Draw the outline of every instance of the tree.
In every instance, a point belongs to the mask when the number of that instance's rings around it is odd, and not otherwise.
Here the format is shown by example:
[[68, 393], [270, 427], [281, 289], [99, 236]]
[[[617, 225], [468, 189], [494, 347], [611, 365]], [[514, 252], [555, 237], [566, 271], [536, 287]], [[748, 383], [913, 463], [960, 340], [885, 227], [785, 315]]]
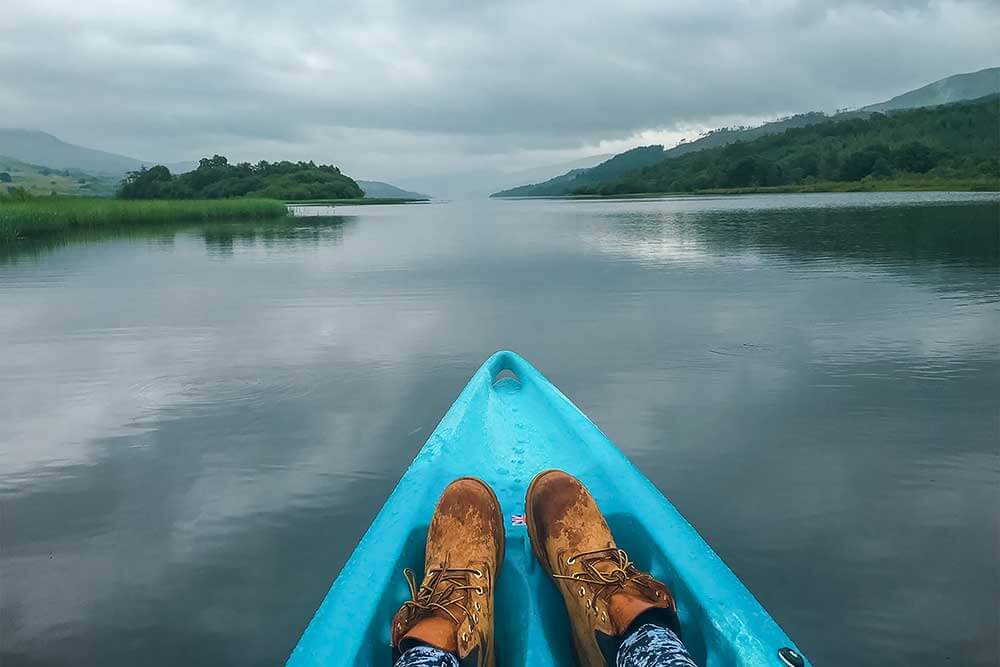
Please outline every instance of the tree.
[[0, 172], [0, 183], [11, 183], [13, 179], [9, 172]]
[[166, 167], [158, 166], [129, 173], [119, 188], [118, 197], [133, 199], [165, 198], [174, 199], [204, 198], [209, 199], [255, 196], [288, 200], [307, 199], [362, 198], [364, 193], [354, 180], [342, 174], [338, 168], [331, 165], [317, 165], [312, 162], [267, 162], [230, 164], [224, 156], [217, 155], [200, 160], [197, 170], [173, 176]]

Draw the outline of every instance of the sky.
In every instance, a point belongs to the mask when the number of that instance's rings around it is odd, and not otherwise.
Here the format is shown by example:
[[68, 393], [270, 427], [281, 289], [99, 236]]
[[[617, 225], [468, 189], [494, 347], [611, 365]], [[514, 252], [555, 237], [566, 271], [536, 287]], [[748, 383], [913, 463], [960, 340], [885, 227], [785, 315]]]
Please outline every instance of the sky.
[[650, 0], [476, 3], [469, 0], [286, 0], [158, 0], [154, 3], [114, 0], [12, 0], [0, 12], [0, 126], [46, 130], [70, 142], [155, 161], [176, 162], [220, 152], [235, 160], [306, 159], [337, 164], [351, 176], [424, 186], [440, 175], [512, 172], [652, 143], [671, 144], [714, 127], [765, 121], [785, 114], [870, 104], [949, 75], [1000, 64], [1000, 4], [994, 0], [895, 0], [883, 1], [768, 0], [733, 2]]

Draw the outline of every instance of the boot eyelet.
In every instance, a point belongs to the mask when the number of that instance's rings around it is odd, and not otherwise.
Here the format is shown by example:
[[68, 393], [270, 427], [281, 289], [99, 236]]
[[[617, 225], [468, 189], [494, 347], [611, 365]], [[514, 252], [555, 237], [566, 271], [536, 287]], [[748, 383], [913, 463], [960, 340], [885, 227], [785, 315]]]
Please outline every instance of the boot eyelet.
[[567, 566], [568, 565], [572, 565], [575, 563], [575, 559], [572, 557], [566, 559]]
[[479, 623], [479, 615], [474, 613], [472, 617], [474, 623]]
[[601, 612], [601, 617], [602, 621], [607, 621], [607, 615], [605, 612]]
[[461, 639], [463, 643], [468, 642], [469, 635], [466, 633], [462, 633], [461, 638]]
[[484, 589], [481, 587], [477, 587], [476, 590], [477, 594], [482, 595], [486, 594], [485, 593]]
[[656, 598], [661, 598], [661, 592], [657, 590], [655, 593]]
[[579, 594], [581, 598], [582, 597], [585, 596], [586, 592], [586, 591], [585, 587], [581, 586], [579, 590]]
[[474, 607], [476, 611], [480, 611], [481, 610], [481, 606], [479, 601], [478, 600], [474, 602]]
[[474, 573], [477, 578], [481, 578], [483, 577], [483, 573], [482, 572], [478, 570], [474, 570]]

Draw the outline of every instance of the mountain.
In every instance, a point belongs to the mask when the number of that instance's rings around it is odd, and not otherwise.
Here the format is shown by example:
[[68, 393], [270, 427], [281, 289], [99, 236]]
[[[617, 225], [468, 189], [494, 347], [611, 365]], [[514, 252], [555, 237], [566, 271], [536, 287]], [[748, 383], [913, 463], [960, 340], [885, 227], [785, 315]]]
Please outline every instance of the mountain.
[[[490, 196], [499, 197], [528, 196], [562, 196], [594, 183], [607, 182], [625, 174], [621, 171], [613, 172], [624, 163], [616, 162], [618, 158], [640, 149], [644, 158], [655, 162], [733, 143], [751, 141], [767, 136], [782, 133], [790, 129], [806, 127], [833, 119], [840, 120], [866, 117], [872, 113], [938, 105], [956, 101], [977, 99], [1000, 91], [1000, 68], [994, 67], [971, 73], [953, 75], [880, 103], [831, 116], [821, 112], [811, 112], [792, 116], [751, 128], [741, 127], [714, 130], [691, 142], [683, 142], [668, 150], [654, 146], [642, 147], [616, 156], [592, 169], [571, 171], [543, 182], [500, 191]], [[600, 175], [589, 173], [596, 169], [605, 169]], [[660, 148], [661, 152], [656, 160], [656, 148]]]
[[875, 112], [883, 112], [894, 110], [939, 105], [959, 101], [979, 98], [992, 94], [1000, 93], [1000, 67], [993, 67], [970, 73], [958, 74], [944, 78], [912, 91], [894, 97], [887, 101], [863, 107], [860, 111]]
[[[145, 161], [109, 152], [79, 146], [65, 142], [52, 135], [42, 131], [17, 129], [0, 129], [0, 155], [4, 155], [29, 164], [40, 165], [53, 169], [75, 169], [94, 174], [122, 176], [127, 172], [137, 170], [144, 165], [149, 167], [160, 163], [153, 161]], [[174, 174], [193, 170], [198, 164], [194, 162], [165, 164]]]
[[415, 192], [407, 191], [390, 184], [378, 181], [355, 180], [364, 192], [365, 197], [374, 198], [397, 199], [408, 199], [427, 200], [431, 198], [427, 195]]
[[737, 141], [746, 141], [781, 132], [791, 128], [803, 127], [830, 119], [827, 115], [819, 112], [811, 112], [777, 120], [754, 128], [723, 128], [711, 131], [691, 142], [683, 142], [665, 151], [662, 145], [638, 147], [617, 155], [589, 169], [576, 169], [541, 183], [526, 185], [494, 193], [493, 197], [545, 196], [562, 196], [588, 184], [614, 179], [633, 169], [649, 166], [665, 159], [720, 146]]
[[632, 170], [652, 165], [664, 159], [664, 152], [662, 144], [653, 146], [639, 147], [614, 156], [589, 169], [575, 169], [544, 182], [510, 189], [491, 195], [498, 197], [535, 196], [558, 196], [571, 191], [585, 184], [616, 178]]
[[468, 170], [409, 177], [404, 187], [423, 192], [432, 192], [435, 197], [449, 199], [462, 199], [486, 196], [500, 188], [511, 187], [525, 183], [542, 181], [574, 169], [592, 167], [613, 156], [610, 153], [585, 157], [521, 170], [505, 172], [497, 169], [486, 169]]
[[691, 153], [632, 171], [616, 179], [579, 186], [572, 194], [614, 195], [768, 188], [799, 189], [842, 189], [853, 182], [853, 188], [905, 187], [994, 191], [1000, 189], [1000, 93], [976, 100], [894, 111], [889, 114], [841, 115], [822, 123]]
[[107, 196], [112, 195], [121, 178], [113, 175], [96, 175], [74, 169], [59, 170], [23, 162], [7, 156], [0, 156], [0, 192], [5, 192], [9, 189], [22, 188], [33, 195], [48, 195], [54, 193], [58, 195]]

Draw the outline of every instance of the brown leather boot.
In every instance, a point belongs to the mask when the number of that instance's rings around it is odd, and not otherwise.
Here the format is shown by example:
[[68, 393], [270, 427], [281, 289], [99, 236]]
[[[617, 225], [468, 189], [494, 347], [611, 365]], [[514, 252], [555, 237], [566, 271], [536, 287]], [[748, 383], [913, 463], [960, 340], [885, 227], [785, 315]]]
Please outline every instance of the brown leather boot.
[[604, 667], [615, 664], [615, 656], [629, 626], [642, 614], [678, 631], [675, 602], [667, 587], [646, 573], [638, 571], [624, 551], [618, 548], [604, 518], [592, 496], [579, 480], [560, 470], [548, 470], [534, 477], [526, 496], [526, 522], [534, 553], [563, 596], [570, 619], [574, 645], [580, 665], [584, 667]]
[[425, 577], [418, 588], [412, 569], [403, 571], [411, 590], [412, 599], [404, 603], [392, 620], [393, 661], [413, 644], [423, 643], [458, 655], [462, 666], [491, 667], [495, 664], [494, 633], [493, 629], [495, 582], [504, 554], [504, 532], [500, 505], [493, 491], [482, 480], [467, 477], [457, 479], [446, 488], [439, 500], [430, 524], [425, 549]]

